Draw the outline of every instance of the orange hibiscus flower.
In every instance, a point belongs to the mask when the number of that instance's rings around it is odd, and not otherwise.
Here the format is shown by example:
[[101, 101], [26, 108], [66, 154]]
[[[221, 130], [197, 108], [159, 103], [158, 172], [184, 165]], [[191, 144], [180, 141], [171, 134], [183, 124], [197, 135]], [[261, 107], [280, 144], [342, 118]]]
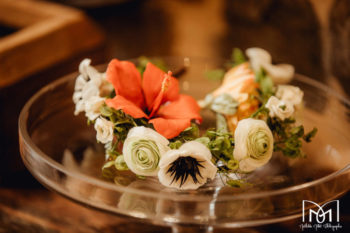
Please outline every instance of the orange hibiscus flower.
[[116, 96], [112, 99], [107, 99], [106, 104], [110, 107], [118, 110], [120, 109], [125, 113], [135, 118], [146, 118], [152, 123], [156, 131], [169, 139], [178, 136], [180, 133], [191, 125], [191, 120], [196, 120], [200, 123], [202, 119], [199, 113], [200, 109], [195, 99], [190, 96], [179, 94], [179, 87], [178, 80], [172, 76], [171, 72], [166, 73], [161, 70], [151, 63], [148, 63], [142, 77], [133, 63], [126, 61], [120, 61], [114, 58], [109, 64], [107, 70], [107, 80], [112, 83], [115, 89]]

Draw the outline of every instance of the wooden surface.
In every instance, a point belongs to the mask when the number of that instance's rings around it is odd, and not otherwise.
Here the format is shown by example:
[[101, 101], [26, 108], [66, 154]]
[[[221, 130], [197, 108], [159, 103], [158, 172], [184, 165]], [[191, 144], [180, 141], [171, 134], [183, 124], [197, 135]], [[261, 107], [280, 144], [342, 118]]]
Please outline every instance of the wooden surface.
[[0, 38], [0, 88], [5, 87], [27, 76], [65, 59], [77, 53], [96, 46], [102, 42], [103, 38], [102, 32], [80, 11], [70, 8], [50, 3], [38, 1], [22, 1], [2, 0], [0, 3], [0, 24], [19, 30], [4, 37]]

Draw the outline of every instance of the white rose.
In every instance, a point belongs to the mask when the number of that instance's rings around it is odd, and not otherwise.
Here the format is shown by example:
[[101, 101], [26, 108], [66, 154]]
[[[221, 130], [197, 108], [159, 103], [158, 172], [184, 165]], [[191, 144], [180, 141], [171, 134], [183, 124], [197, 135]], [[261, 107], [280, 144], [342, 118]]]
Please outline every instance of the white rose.
[[303, 97], [304, 94], [302, 90], [298, 87], [290, 85], [279, 85], [277, 86], [276, 97], [286, 102], [289, 102], [295, 106], [301, 104]]
[[85, 112], [86, 118], [87, 116], [89, 120], [95, 120], [100, 114], [100, 109], [103, 104], [105, 100], [106, 99], [98, 96], [92, 96], [86, 101], [85, 102]]
[[112, 122], [100, 117], [96, 119], [94, 127], [97, 132], [96, 136], [97, 140], [101, 142], [102, 143], [107, 143], [113, 140], [114, 135], [113, 133], [114, 129], [114, 125], [113, 122]]
[[274, 142], [272, 133], [265, 121], [248, 118], [249, 119], [244, 119], [239, 122], [235, 131], [234, 138], [235, 139], [234, 158], [239, 161], [239, 170], [243, 172], [250, 172], [264, 165], [269, 161], [272, 156]]
[[168, 147], [169, 141], [164, 137], [152, 129], [141, 126], [130, 129], [128, 134], [123, 146], [123, 153], [124, 159], [127, 165], [131, 171], [138, 175], [149, 176], [156, 176], [158, 172], [159, 168], [159, 162], [161, 158], [170, 148]]
[[208, 148], [201, 143], [196, 141], [191, 141], [184, 144], [177, 150], [170, 150], [164, 155], [162, 157], [159, 164], [160, 169], [158, 175], [159, 180], [164, 186], [187, 190], [192, 189], [196, 189], [206, 183], [208, 179], [214, 179], [217, 171], [217, 167], [210, 161], [212, 156]]
[[291, 65], [287, 64], [283, 64], [273, 65], [271, 60], [271, 56], [266, 50], [259, 48], [250, 48], [246, 50], [246, 54], [250, 60], [250, 62], [252, 69], [256, 72], [263, 68], [271, 78], [274, 83], [281, 83], [281, 84], [290, 82], [294, 75], [294, 67]]
[[276, 117], [282, 119], [280, 120], [284, 120], [292, 116], [294, 112], [294, 108], [292, 104], [291, 103], [286, 101], [280, 100], [276, 97], [275, 96], [271, 96], [265, 105], [266, 108], [269, 109], [269, 116], [272, 117]]

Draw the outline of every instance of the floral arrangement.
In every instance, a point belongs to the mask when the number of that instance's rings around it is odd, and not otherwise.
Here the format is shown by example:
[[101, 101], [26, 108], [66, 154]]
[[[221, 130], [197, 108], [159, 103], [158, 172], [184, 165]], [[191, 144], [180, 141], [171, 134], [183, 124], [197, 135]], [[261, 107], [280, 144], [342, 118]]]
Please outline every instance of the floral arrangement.
[[[226, 64], [227, 69], [210, 70], [204, 74], [209, 78], [222, 80], [221, 86], [198, 102], [191, 96], [180, 94], [178, 81], [171, 71], [167, 71], [164, 64], [160, 60], [152, 62], [146, 58], [142, 58], [137, 67], [131, 62], [114, 59], [110, 62], [105, 73], [101, 73], [91, 66], [89, 59], [83, 60], [79, 67], [80, 74], [76, 80], [73, 100], [76, 105], [75, 114], [85, 112], [89, 124], [95, 127], [97, 141], [105, 145], [106, 160], [101, 173], [108, 178], [113, 178], [117, 172], [130, 171], [142, 179], [150, 176], [157, 177], [162, 185], [177, 189], [194, 190], [214, 179], [218, 174], [225, 178], [225, 184], [236, 187], [241, 185], [243, 181], [232, 178], [231, 174], [243, 174], [252, 172], [268, 163], [275, 152], [279, 151], [284, 155], [291, 158], [304, 157], [302, 142], [310, 142], [317, 132], [316, 127], [306, 134], [303, 125], [298, 124], [295, 118], [303, 107], [303, 91], [295, 86], [287, 85], [295, 75], [293, 66], [285, 64], [272, 65], [270, 53], [259, 48], [246, 49], [246, 56], [238, 49], [234, 50], [231, 61]], [[216, 113], [217, 127], [201, 133], [198, 127], [202, 120], [200, 112], [204, 107]]]

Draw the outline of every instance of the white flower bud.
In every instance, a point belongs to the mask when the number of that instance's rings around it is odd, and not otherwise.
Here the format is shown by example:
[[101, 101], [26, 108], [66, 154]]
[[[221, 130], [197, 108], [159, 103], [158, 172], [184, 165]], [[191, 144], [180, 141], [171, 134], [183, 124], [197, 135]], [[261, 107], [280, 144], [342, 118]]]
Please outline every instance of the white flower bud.
[[304, 93], [303, 92], [299, 87], [290, 85], [279, 85], [277, 86], [276, 97], [278, 98], [282, 100], [282, 101], [289, 102], [295, 106], [301, 104], [301, 101], [302, 103]]
[[103, 143], [107, 143], [113, 140], [114, 135], [113, 133], [114, 129], [114, 125], [113, 122], [112, 122], [100, 117], [96, 119], [94, 127], [97, 132], [96, 137], [99, 142]]
[[269, 116], [272, 117], [276, 117], [282, 119], [280, 120], [284, 120], [292, 116], [294, 112], [294, 108], [292, 104], [290, 102], [286, 102], [282, 100], [280, 100], [274, 96], [271, 96], [265, 105], [266, 108], [269, 109]]

